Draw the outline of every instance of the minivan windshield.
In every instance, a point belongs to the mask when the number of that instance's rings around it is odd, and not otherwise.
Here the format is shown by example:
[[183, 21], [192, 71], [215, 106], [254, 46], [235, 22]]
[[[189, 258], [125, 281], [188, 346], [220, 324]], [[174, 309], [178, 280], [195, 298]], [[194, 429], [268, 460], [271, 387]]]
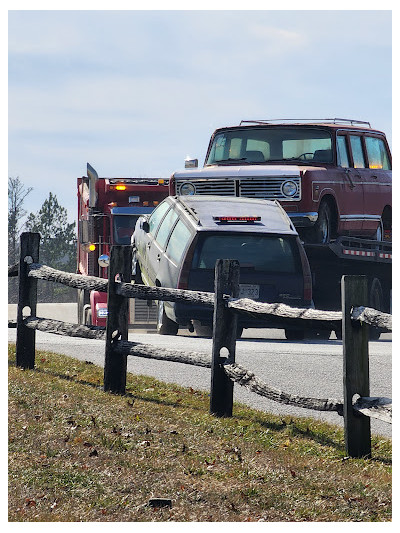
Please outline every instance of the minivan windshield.
[[282, 162], [293, 161], [298, 162], [307, 161], [321, 163], [333, 163], [332, 141], [331, 134], [326, 130], [318, 128], [284, 127], [260, 128], [246, 127], [229, 130], [225, 130], [215, 136], [205, 166], [216, 164], [262, 164], [268, 162]]
[[114, 244], [125, 245], [131, 245], [131, 236], [134, 232], [136, 223], [140, 215], [114, 215], [113, 220]]
[[193, 269], [214, 269], [217, 259], [238, 259], [241, 268], [250, 268], [256, 271], [290, 273], [295, 273], [298, 269], [298, 255], [293, 237], [286, 237], [270, 235], [262, 235], [246, 233], [228, 233], [222, 232], [205, 236], [201, 235], [194, 254], [192, 266]]

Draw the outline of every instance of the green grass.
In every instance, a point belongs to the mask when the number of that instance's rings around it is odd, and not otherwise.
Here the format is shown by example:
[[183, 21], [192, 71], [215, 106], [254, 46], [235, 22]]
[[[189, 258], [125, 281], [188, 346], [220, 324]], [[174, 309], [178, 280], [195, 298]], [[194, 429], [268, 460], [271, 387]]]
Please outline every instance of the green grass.
[[[372, 444], [372, 459], [348, 459], [345, 454], [343, 432], [340, 428], [311, 419], [274, 416], [235, 403], [233, 418], [216, 418], [209, 414], [209, 399], [206, 393], [163, 383], [148, 377], [128, 374], [126, 397], [102, 392], [103, 370], [94, 365], [46, 352], [37, 352], [35, 370], [22, 370], [15, 367], [15, 346], [9, 345], [9, 522], [58, 521], [140, 521], [206, 521], [221, 522], [236, 521], [391, 521], [391, 440], [374, 436]], [[151, 498], [171, 499], [171, 507], [155, 508], [147, 504]]]

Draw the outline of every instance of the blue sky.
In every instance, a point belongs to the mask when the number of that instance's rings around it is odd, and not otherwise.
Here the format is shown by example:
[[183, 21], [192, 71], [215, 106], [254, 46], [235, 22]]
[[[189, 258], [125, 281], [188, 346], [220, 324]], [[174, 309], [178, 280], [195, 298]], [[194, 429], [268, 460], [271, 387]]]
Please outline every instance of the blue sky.
[[35, 190], [26, 198], [25, 209], [36, 212], [51, 191], [68, 210], [70, 221], [76, 217], [76, 178], [86, 173], [86, 162], [90, 162], [101, 176], [166, 176], [183, 167], [184, 158], [189, 155], [203, 162], [210, 135], [216, 127], [238, 124], [242, 119], [343, 117], [370, 121], [372, 126], [386, 132], [391, 144], [391, 12], [362, 10], [312, 11], [238, 11], [234, 10], [174, 11], [19, 11], [9, 11], [8, 86], [9, 122], [8, 175], [20, 179]]

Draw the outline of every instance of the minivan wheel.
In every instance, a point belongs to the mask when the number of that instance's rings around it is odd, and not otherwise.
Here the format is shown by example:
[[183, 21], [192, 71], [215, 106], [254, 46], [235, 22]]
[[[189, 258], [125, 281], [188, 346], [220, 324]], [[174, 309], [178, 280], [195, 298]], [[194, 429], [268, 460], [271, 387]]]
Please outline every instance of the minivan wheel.
[[287, 340], [291, 341], [300, 340], [304, 340], [305, 336], [305, 331], [303, 330], [299, 330], [285, 329], [285, 336]]
[[211, 326], [207, 326], [203, 325], [198, 321], [197, 320], [193, 320], [193, 324], [195, 332], [197, 336], [202, 337], [212, 338], [213, 334], [213, 329]]
[[157, 332], [161, 335], [177, 335], [179, 327], [177, 323], [168, 318], [165, 313], [164, 306], [164, 301], [158, 301], [157, 324]]

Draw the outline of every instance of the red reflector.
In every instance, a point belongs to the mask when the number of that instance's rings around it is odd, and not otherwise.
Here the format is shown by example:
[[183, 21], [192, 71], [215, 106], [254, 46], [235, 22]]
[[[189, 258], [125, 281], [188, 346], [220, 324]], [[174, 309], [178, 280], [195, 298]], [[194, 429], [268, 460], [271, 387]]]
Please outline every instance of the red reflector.
[[248, 216], [215, 216], [214, 215], [213, 220], [220, 222], [251, 222], [260, 221], [262, 217], [258, 216], [254, 217]]

